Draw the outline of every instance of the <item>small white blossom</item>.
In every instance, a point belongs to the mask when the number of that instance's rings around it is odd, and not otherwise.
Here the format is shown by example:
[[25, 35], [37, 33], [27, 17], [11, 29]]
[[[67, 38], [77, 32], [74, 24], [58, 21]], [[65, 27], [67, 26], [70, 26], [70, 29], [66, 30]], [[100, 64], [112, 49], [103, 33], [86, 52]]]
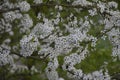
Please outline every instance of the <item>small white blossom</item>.
[[120, 27], [120, 20], [117, 20], [115, 24], [116, 26]]
[[38, 13], [37, 18], [40, 19], [41, 19], [41, 13]]
[[59, 80], [59, 79], [57, 71], [53, 70], [49, 69], [51, 68], [46, 68], [46, 73], [48, 80]]
[[97, 14], [97, 12], [96, 8], [93, 8], [93, 10], [88, 10], [88, 12], [89, 12], [91, 16], [93, 16]]
[[21, 21], [21, 25], [24, 27], [29, 28], [33, 26], [33, 22], [29, 15], [28, 14], [24, 14], [24, 15]]
[[105, 3], [98, 1], [100, 2], [96, 5], [100, 8], [100, 12], [103, 13], [104, 12], [106, 7], [105, 4]]
[[50, 54], [52, 54], [52, 48], [49, 47], [49, 48], [44, 47], [46, 48], [42, 48], [42, 45], [41, 48], [39, 52], [38, 53], [40, 56], [40, 58], [43, 58]]
[[31, 74], [37, 73], [38, 71], [36, 67], [34, 66], [32, 66], [31, 69]]
[[59, 78], [59, 80], [65, 80], [63, 78]]
[[49, 62], [47, 67], [45, 71], [46, 71], [47, 78], [50, 80], [58, 80], [59, 78], [58, 74], [56, 70], [56, 68], [54, 62], [50, 61], [52, 62]]
[[33, 1], [35, 4], [39, 4], [43, 2], [42, 0], [35, 0]]
[[118, 7], [118, 3], [117, 3], [113, 1], [109, 2], [108, 3], [109, 7], [111, 8], [115, 7], [113, 8], [116, 8]]
[[11, 30], [9, 33], [10, 36], [13, 36], [14, 34], [13, 30], [12, 32]]
[[62, 6], [59, 6], [59, 9], [60, 11], [64, 9], [63, 8]]
[[82, 78], [83, 77], [83, 73], [81, 69], [77, 70], [76, 70], [74, 74], [75, 76], [74, 77], [78, 80]]

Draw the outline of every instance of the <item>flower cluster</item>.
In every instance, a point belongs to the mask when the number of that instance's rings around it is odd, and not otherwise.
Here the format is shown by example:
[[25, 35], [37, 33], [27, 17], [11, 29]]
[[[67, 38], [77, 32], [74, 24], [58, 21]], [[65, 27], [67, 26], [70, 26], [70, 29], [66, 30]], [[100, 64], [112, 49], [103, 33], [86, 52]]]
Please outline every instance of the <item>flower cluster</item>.
[[63, 69], [67, 70], [71, 70], [73, 66], [81, 61], [80, 55], [79, 55], [76, 53], [72, 54], [69, 56], [67, 56], [64, 58], [64, 62]]
[[[4, 43], [0, 45], [0, 66], [8, 64], [12, 64], [11, 65], [13, 64], [13, 59], [11, 55], [9, 55], [10, 53], [11, 47]], [[7, 41], [8, 43], [8, 40]], [[5, 42], [6, 42], [6, 41], [5, 40]]]
[[[100, 46], [98, 46], [97, 41], [103, 39], [103, 40], [111, 42], [110, 47], [112, 47], [112, 55], [109, 56], [115, 57], [120, 59], [120, 11], [116, 9], [118, 8], [118, 4], [117, 3], [113, 1], [109, 2], [96, 0], [92, 0], [90, 3], [90, 0], [68, 0], [66, 1], [62, 0], [55, 2], [57, 0], [48, 0], [45, 4], [44, 2], [46, 1], [40, 0], [36, 0], [30, 1], [30, 4], [26, 1], [24, 1], [20, 0], [20, 2], [13, 4], [14, 3], [9, 3], [9, 0], [3, 0], [4, 4], [0, 5], [0, 9], [5, 9], [5, 10], [0, 19], [0, 54], [0, 66], [8, 64], [13, 64], [11, 67], [9, 72], [15, 73], [16, 71], [21, 72], [25, 70], [30, 70], [31, 72], [29, 73], [33, 74], [36, 72], [41, 72], [36, 68], [36, 64], [31, 66], [29, 68], [20, 62], [14, 64], [13, 63], [13, 59], [17, 59], [21, 57], [27, 57], [31, 59], [43, 60], [47, 66], [45, 69], [46, 75], [49, 80], [64, 80], [61, 76], [61, 74], [59, 78], [59, 75], [57, 71], [59, 68], [66, 71], [67, 71], [68, 78], [69, 77], [75, 80], [110, 80], [110, 76], [108, 73], [107, 69], [105, 70], [102, 69], [91, 72], [87, 74], [81, 69], [77, 69], [76, 70], [75, 65], [80, 63], [96, 49], [96, 45], [97, 43], [97, 48], [101, 48], [101, 44]], [[67, 7], [71, 7], [66, 11], [71, 11], [70, 13], [64, 12]], [[4, 37], [4, 36], [1, 37], [2, 33], [4, 35], [8, 34], [9, 32], [9, 35]], [[28, 11], [32, 8], [31, 11], [35, 11], [32, 14]], [[107, 49], [97, 50], [101, 51], [99, 53], [103, 52]], [[59, 60], [59, 56], [61, 61], [61, 57], [64, 62], [60, 61]], [[3, 8], [6, 6], [6, 7], [10, 6], [9, 7], [7, 12], [7, 8]], [[49, 6], [51, 6], [54, 8], [49, 8]], [[0, 13], [2, 13], [2, 10], [0, 10]], [[12, 38], [10, 39], [4, 39], [6, 38]], [[16, 55], [18, 56], [15, 58], [15, 54]], [[29, 5], [32, 3], [33, 3], [33, 5]], [[40, 7], [41, 8], [37, 8], [35, 7]], [[61, 3], [65, 2], [65, 4]], [[15, 33], [15, 37], [13, 36]], [[14, 41], [16, 41], [15, 45]], [[34, 54], [35, 52], [35, 56], [33, 56]], [[21, 40], [17, 40], [20, 39], [21, 37]], [[109, 62], [105, 62], [108, 63], [109, 65]], [[20, 53], [15, 53], [18, 52]]]
[[106, 4], [103, 2], [99, 1], [99, 4], [96, 5], [100, 8], [100, 12], [102, 13], [105, 12], [106, 8]]
[[53, 58], [53, 60], [49, 62], [47, 67], [46, 70], [46, 74], [49, 80], [59, 80], [59, 78], [58, 74], [56, 70], [58, 66], [58, 62], [57, 58]]
[[110, 39], [113, 45], [112, 56], [115, 56], [113, 57], [118, 56], [120, 60], [120, 38], [119, 37], [120, 33], [119, 29], [112, 29], [111, 32], [108, 32], [109, 39]]
[[35, 4], [39, 4], [43, 2], [42, 0], [35, 0], [33, 1]]
[[19, 26], [20, 26], [20, 31], [21, 33], [25, 33], [26, 31], [30, 31], [28, 30], [33, 26], [33, 22], [29, 15], [28, 14], [24, 14], [21, 20], [21, 22]]
[[83, 6], [92, 5], [92, 3], [86, 0], [75, 0], [73, 3], [73, 5], [79, 5]]
[[8, 12], [4, 14], [3, 15], [5, 20], [7, 21], [11, 21], [15, 20], [16, 17], [15, 12], [9, 11], [11, 12]]
[[23, 1], [19, 3], [19, 7], [22, 12], [26, 12], [30, 10], [30, 4], [25, 1]]
[[91, 72], [93, 73], [85, 74], [84, 75], [83, 80], [112, 80], [110, 79], [110, 75], [109, 75], [107, 70], [105, 71], [104, 71], [101, 69], [102, 70]]
[[46, 19], [44, 24], [40, 23], [37, 23], [32, 31], [37, 37], [42, 39], [51, 34], [54, 29], [53, 25], [51, 24], [53, 23], [47, 20]]
[[10, 34], [12, 31], [12, 25], [9, 23], [5, 23], [5, 21], [6, 20], [2, 19], [0, 21], [0, 33], [3, 33], [8, 32]]
[[112, 1], [110, 2], [108, 2], [109, 7], [112, 8], [117, 8], [118, 6], [118, 4], [116, 2]]
[[28, 35], [29, 36], [25, 35], [20, 41], [20, 48], [21, 46], [20, 54], [24, 56], [25, 57], [32, 55], [32, 54], [36, 49], [37, 51], [38, 45], [39, 47], [39, 42], [36, 36], [32, 34]]

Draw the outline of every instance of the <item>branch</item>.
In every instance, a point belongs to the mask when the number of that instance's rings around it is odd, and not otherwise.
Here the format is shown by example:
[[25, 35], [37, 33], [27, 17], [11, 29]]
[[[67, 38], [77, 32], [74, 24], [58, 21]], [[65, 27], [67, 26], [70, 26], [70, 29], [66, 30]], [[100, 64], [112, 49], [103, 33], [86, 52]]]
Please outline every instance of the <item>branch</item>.
[[[60, 6], [68, 8], [77, 8], [90, 9], [96, 6], [87, 5], [89, 6], [76, 5], [72, 5], [68, 4], [70, 5], [66, 4], [54, 4], [46, 3], [42, 3], [40, 4], [33, 4], [29, 6], [32, 8], [36, 7], [40, 7], [47, 6], [49, 9], [51, 7]], [[3, 13], [11, 11], [20, 10], [20, 8], [18, 7], [16, 8], [7, 9], [3, 10], [5, 9], [0, 9], [0, 13]]]
[[33, 7], [37, 7], [48, 6], [49, 7], [60, 6], [68, 8], [80, 8], [87, 9], [91, 9], [91, 7], [93, 7], [92, 8], [96, 6], [91, 6], [90, 5], [86, 6], [78, 5], [74, 5], [68, 4], [70, 5], [66, 4], [54, 4], [56, 3], [52, 4], [49, 3], [45, 4], [47, 3], [42, 3], [40, 4], [35, 4], [31, 5], [32, 9]]
[[5, 13], [6, 12], [13, 11], [20, 10], [20, 8], [13, 8], [9, 9], [0, 9], [0, 13]]
[[40, 58], [36, 56], [29, 56], [25, 57], [15, 52], [11, 52], [11, 54], [14, 54], [20, 57], [26, 58], [27, 59], [31, 59], [41, 61], [48, 62], [46, 58], [47, 58], [48, 55], [43, 58]]

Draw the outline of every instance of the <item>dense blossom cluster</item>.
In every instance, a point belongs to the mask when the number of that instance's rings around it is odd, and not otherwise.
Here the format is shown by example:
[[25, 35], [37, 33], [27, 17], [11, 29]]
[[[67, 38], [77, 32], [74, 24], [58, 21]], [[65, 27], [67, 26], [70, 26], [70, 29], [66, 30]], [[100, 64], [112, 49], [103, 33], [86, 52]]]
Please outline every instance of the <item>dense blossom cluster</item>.
[[30, 4], [25, 1], [23, 1], [19, 3], [19, 7], [22, 12], [26, 12], [30, 10]]
[[17, 11], [15, 12], [11, 11], [3, 14], [4, 19], [8, 22], [11, 22], [15, 20], [15, 19], [19, 19], [23, 16]]
[[1, 25], [0, 23], [0, 32], [1, 34], [5, 32], [8, 32], [10, 35], [12, 31], [12, 25], [9, 23], [5, 23], [5, 21], [6, 20], [2, 19], [0, 21]]
[[[0, 20], [0, 40], [1, 38], [0, 45], [0, 66], [8, 64], [12, 65], [10, 69], [9, 67], [11, 73], [15, 73], [16, 71], [21, 72], [25, 70], [30, 70], [32, 75], [33, 74], [39, 72], [39, 70], [33, 65], [32, 67], [28, 67], [21, 62], [18, 62], [14, 63], [14, 59], [20, 59], [18, 57], [32, 58], [37, 56], [37, 61], [39, 57], [40, 60], [47, 60], [46, 62], [46, 66], [45, 71], [46, 75], [49, 80], [66, 80], [60, 76], [57, 70], [59, 68], [65, 71], [67, 71], [67, 76], [75, 80], [108, 80], [112, 79], [107, 68], [103, 69], [101, 68], [98, 70], [85, 74], [82, 69], [78, 69], [74, 66], [77, 64], [80, 64], [85, 58], [90, 56], [92, 51], [96, 50], [97, 41], [101, 39], [105, 40], [108, 38], [112, 46], [112, 51], [110, 56], [120, 60], [120, 11], [116, 9], [118, 8], [118, 4], [114, 1], [108, 2], [93, 0], [91, 2], [86, 0], [73, 0], [71, 3], [71, 0], [67, 0], [67, 5], [63, 5], [59, 4], [59, 0], [55, 6], [55, 4], [51, 4], [52, 0], [50, 0], [51, 2], [48, 0], [48, 4], [45, 5], [43, 0], [34, 0], [32, 3], [39, 6], [33, 6], [35, 7], [39, 7], [40, 5], [40, 13], [39, 11], [37, 12], [33, 7], [31, 11], [36, 11], [32, 13], [27, 12], [31, 9], [31, 5], [33, 4], [26, 2], [28, 1], [17, 0], [19, 1], [15, 4], [9, 3], [9, 0], [3, 0], [6, 2], [2, 4], [4, 5], [0, 5], [0, 9], [6, 9], [5, 6], [10, 7], [9, 9], [15, 8], [15, 10], [2, 13]], [[50, 13], [44, 10], [42, 14], [42, 6], [49, 6], [50, 5], [55, 8], [55, 12], [50, 8]], [[64, 14], [64, 7], [69, 7], [74, 8], [75, 6], [75, 11], [68, 13]], [[62, 65], [60, 62], [58, 57], [59, 57], [63, 56], [63, 60]], [[5, 36], [4, 38], [4, 33], [8, 35], [7, 40]], [[35, 14], [34, 19], [31, 18], [33, 18], [33, 14]], [[53, 18], [52, 17], [53, 15], [57, 15]], [[17, 41], [13, 44], [11, 43], [15, 41]], [[84, 13], [84, 9], [85, 9], [85, 15]], [[77, 17], [81, 15], [83, 16], [79, 17]], [[68, 5], [68, 3], [70, 4], [72, 5]], [[69, 14], [69, 16], [67, 15], [65, 14]], [[15, 58], [15, 54], [17, 57]], [[32, 21], [35, 20], [36, 22]], [[44, 8], [47, 9], [46, 7]], [[51, 15], [46, 15], [49, 14]], [[36, 56], [31, 56], [34, 55]]]
[[3, 14], [4, 17], [6, 21], [11, 21], [15, 20], [16, 16], [14, 12], [10, 11], [12, 12], [10, 12]]
[[120, 60], [120, 37], [119, 39], [120, 31], [117, 29], [112, 29], [112, 32], [111, 30], [112, 33], [108, 33], [109, 37], [113, 44], [113, 51], [112, 49], [113, 53], [112, 51], [112, 56], [115, 56], [113, 57], [118, 56]]
[[20, 54], [26, 57], [27, 56], [33, 55], [31, 54], [36, 50], [37, 50], [38, 45], [39, 47], [39, 43], [37, 37], [32, 34], [28, 35], [25, 35], [21, 41], [20, 39], [20, 45], [21, 49]]
[[51, 22], [45, 19], [45, 23], [44, 24], [40, 23], [37, 23], [33, 30], [32, 31], [38, 38], [42, 38], [41, 39], [46, 37], [47, 36], [51, 34], [54, 29], [54, 28]]
[[19, 26], [20, 26], [20, 33], [25, 33], [25, 32], [30, 30], [30, 29], [33, 25], [33, 21], [32, 20], [28, 14], [24, 14], [21, 20], [21, 22]]
[[112, 1], [110, 2], [108, 2], [109, 7], [112, 8], [117, 8], [118, 6], [118, 4], [116, 2]]
[[13, 62], [13, 59], [11, 55], [10, 56], [11, 49], [12, 48], [5, 43], [9, 43], [11, 41], [8, 39], [6, 39], [3, 44], [0, 45], [0, 67], [2, 65], [11, 64], [12, 66]]

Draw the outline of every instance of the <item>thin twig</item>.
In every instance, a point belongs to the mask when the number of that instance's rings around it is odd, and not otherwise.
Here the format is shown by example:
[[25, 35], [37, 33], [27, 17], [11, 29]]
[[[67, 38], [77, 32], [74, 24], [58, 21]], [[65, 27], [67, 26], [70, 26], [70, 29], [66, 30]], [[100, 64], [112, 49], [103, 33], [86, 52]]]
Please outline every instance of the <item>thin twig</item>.
[[0, 9], [0, 13], [5, 13], [6, 12], [13, 11], [20, 10], [20, 8], [13, 8], [9, 9]]
[[36, 56], [29, 56], [25, 57], [15, 52], [11, 52], [11, 54], [14, 54], [20, 57], [31, 59], [40, 61], [49, 62], [45, 59], [48, 58], [46, 56], [43, 58], [42, 59]]

